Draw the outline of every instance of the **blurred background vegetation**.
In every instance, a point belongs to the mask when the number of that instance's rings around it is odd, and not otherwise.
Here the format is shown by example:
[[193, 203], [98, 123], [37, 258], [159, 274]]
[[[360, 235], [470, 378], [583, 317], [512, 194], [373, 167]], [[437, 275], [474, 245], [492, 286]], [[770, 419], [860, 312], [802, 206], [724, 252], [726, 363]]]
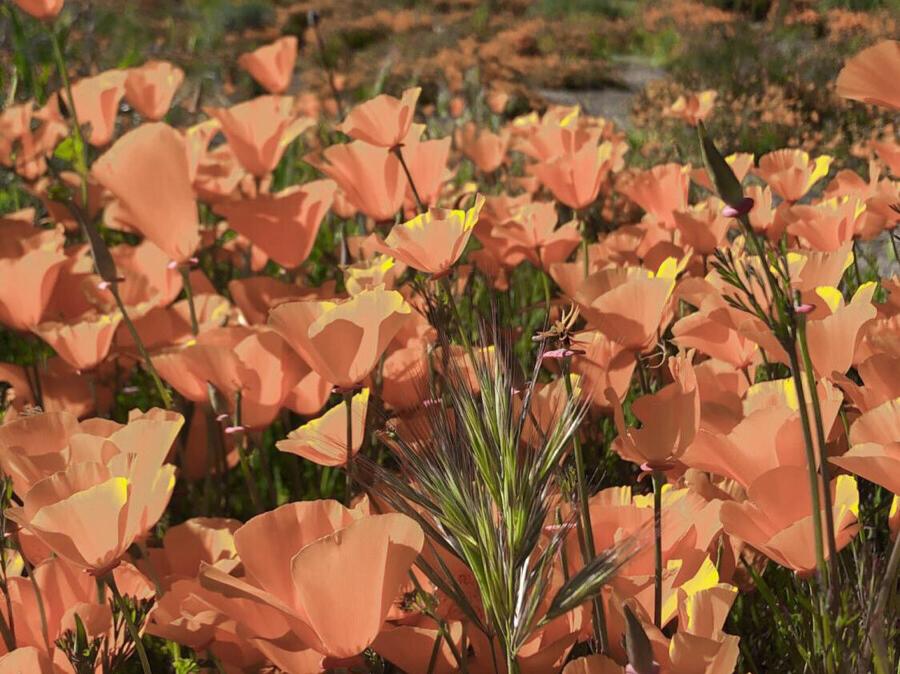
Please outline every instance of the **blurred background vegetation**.
[[[346, 98], [358, 101], [382, 90], [397, 91], [413, 82], [424, 87], [422, 102], [445, 107], [453, 96], [486, 87], [512, 94], [511, 115], [551, 103], [579, 101], [588, 113], [609, 116], [627, 127], [633, 146], [649, 164], [674, 158], [695, 159], [692, 133], [661, 114], [682, 92], [715, 89], [720, 97], [711, 130], [731, 149], [762, 153], [777, 147], [816, 147], [845, 161], [862, 155], [861, 144], [875, 135], [893, 132], [892, 119], [835, 97], [832, 82], [845, 57], [882, 37], [897, 36], [900, 0], [372, 0], [297, 2], [286, 0], [68, 0], [65, 17], [73, 29], [68, 38], [69, 59], [83, 73], [133, 65], [150, 58], [167, 58], [186, 70], [189, 80], [180, 93], [183, 104], [223, 104], [223, 96], [253, 94], [253, 82], [235, 66], [237, 54], [283, 34], [296, 34], [304, 45], [294, 90], [327, 93], [320, 56], [339, 72]], [[21, 23], [5, 2], [0, 17], [0, 91], [21, 98], [45, 98], [52, 71], [49, 41], [34, 22]], [[307, 21], [310, 9], [319, 13], [325, 54], [319, 54]]]

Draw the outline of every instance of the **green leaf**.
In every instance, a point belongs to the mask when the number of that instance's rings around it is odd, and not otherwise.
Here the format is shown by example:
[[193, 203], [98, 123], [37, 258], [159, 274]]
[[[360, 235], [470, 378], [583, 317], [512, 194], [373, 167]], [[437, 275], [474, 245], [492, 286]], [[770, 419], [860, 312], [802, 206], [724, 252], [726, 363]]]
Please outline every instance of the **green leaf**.
[[73, 136], [69, 136], [59, 143], [54, 151], [54, 156], [61, 160], [69, 162], [74, 164], [78, 155], [79, 157], [77, 142]]
[[719, 195], [725, 203], [733, 207], [738, 207], [744, 198], [743, 191], [740, 183], [733, 171], [707, 134], [705, 127], [701, 121], [698, 125], [698, 133], [701, 146], [701, 153], [705, 167]]

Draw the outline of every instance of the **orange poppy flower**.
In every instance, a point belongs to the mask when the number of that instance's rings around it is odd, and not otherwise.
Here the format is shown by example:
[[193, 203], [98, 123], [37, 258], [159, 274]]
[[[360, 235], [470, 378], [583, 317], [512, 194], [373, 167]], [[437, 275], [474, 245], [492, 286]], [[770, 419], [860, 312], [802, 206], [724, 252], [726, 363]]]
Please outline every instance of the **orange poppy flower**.
[[412, 410], [420, 406], [427, 396], [428, 384], [427, 374], [428, 366], [426, 347], [422, 340], [412, 339], [403, 348], [395, 349], [385, 358], [382, 370], [382, 385], [381, 396], [385, 404], [394, 410], [403, 411]]
[[857, 197], [837, 197], [824, 200], [814, 205], [796, 205], [791, 207], [787, 214], [788, 219], [787, 230], [789, 234], [802, 238], [810, 249], [825, 252], [834, 252], [839, 250], [848, 242], [852, 241], [861, 221], [866, 213], [866, 204]]
[[228, 219], [228, 226], [246, 237], [274, 261], [286, 268], [295, 268], [304, 262], [311, 252], [319, 227], [331, 204], [336, 186], [332, 180], [319, 180], [292, 187], [275, 194], [261, 194], [254, 198], [221, 202], [213, 206], [214, 212]]
[[346, 219], [351, 219], [357, 214], [358, 210], [347, 198], [346, 194], [339, 188], [335, 194], [332, 209], [339, 218]]
[[605, 394], [607, 389], [612, 388], [616, 397], [620, 400], [624, 398], [629, 388], [636, 363], [633, 354], [598, 331], [587, 331], [576, 334], [572, 347], [585, 353], [572, 360], [572, 371], [580, 376], [581, 386], [585, 396], [595, 405], [605, 408], [610, 404]]
[[750, 366], [759, 351], [758, 345], [733, 327], [730, 315], [723, 307], [718, 306], [718, 295], [711, 304], [702, 305], [699, 311], [686, 315], [675, 323], [672, 329], [674, 342], [683, 348], [694, 348], [702, 353], [741, 369]]
[[647, 466], [652, 470], [664, 470], [671, 467], [672, 462], [680, 457], [692, 442], [699, 428], [700, 418], [700, 401], [695, 374], [691, 362], [694, 353], [690, 351], [677, 357], [669, 357], [668, 367], [674, 381], [654, 393], [637, 398], [632, 405], [632, 412], [641, 423], [641, 428], [627, 428], [621, 404], [613, 389], [607, 389], [607, 397], [613, 409], [616, 426], [619, 436], [614, 446], [617, 452], [625, 459]]
[[[428, 671], [432, 660], [432, 653], [439, 637], [439, 629], [436, 622], [423, 615], [412, 624], [407, 618], [401, 623], [387, 623], [373, 644], [373, 649], [404, 671]], [[445, 641], [446, 637], [440, 637], [441, 645], [432, 668], [433, 674], [453, 674], [459, 670], [451, 648]], [[463, 624], [458, 621], [449, 621], [446, 626], [446, 630], [456, 647], [456, 653], [462, 640]], [[476, 664], [470, 660], [470, 666]]]
[[[806, 467], [805, 446], [800, 415], [791, 383], [787, 380], [751, 387], [745, 398], [745, 409], [734, 426], [726, 432], [704, 429], [699, 431], [693, 443], [681, 458], [682, 462], [691, 467], [726, 477], [747, 488], [765, 472], [783, 466]], [[834, 387], [825, 383], [819, 389], [824, 427], [831, 428], [840, 410], [842, 396]]]
[[663, 112], [665, 116], [678, 118], [692, 126], [697, 126], [699, 121], [705, 121], [712, 112], [717, 96], [716, 90], [706, 90], [698, 93], [690, 93], [686, 96], [681, 94], [672, 105]]
[[119, 289], [126, 306], [133, 306], [145, 301], [151, 301], [157, 306], [169, 306], [182, 290], [183, 282], [180, 272], [169, 265], [170, 259], [162, 249], [147, 238], [136, 246], [122, 245], [112, 247], [110, 250], [119, 273], [125, 280]]
[[900, 441], [896, 440], [900, 437], [900, 398], [896, 398], [870, 410], [858, 418], [850, 428], [849, 440], [852, 446], [844, 455], [830, 459], [831, 463], [881, 486], [895, 494], [900, 494]]
[[46, 322], [34, 327], [33, 331], [52, 347], [63, 360], [75, 369], [80, 371], [93, 369], [108, 356], [114, 335], [122, 319], [121, 313], [108, 314], [96, 312], [90, 312], [72, 322]]
[[864, 326], [876, 317], [876, 309], [871, 300], [876, 288], [874, 283], [865, 283], [858, 288], [849, 304], [845, 305], [840, 291], [835, 288], [824, 286], [817, 289], [817, 293], [831, 313], [820, 320], [807, 320], [807, 338], [813, 367], [819, 377], [831, 378], [835, 372], [845, 374], [856, 361], [857, 348], [863, 337]]
[[69, 461], [68, 449], [70, 437], [80, 430], [77, 418], [68, 411], [42, 413], [18, 418], [0, 425], [0, 468], [12, 480], [15, 493], [23, 497], [34, 484], [58, 471], [63, 470]]
[[284, 406], [301, 415], [310, 416], [318, 414], [325, 406], [332, 392], [333, 386], [323, 378], [304, 361], [299, 380], [297, 384], [284, 400]]
[[67, 259], [62, 251], [54, 247], [48, 250], [39, 248], [14, 254], [12, 257], [0, 257], [0, 323], [15, 330], [26, 331], [40, 323], [45, 310], [49, 303], [60, 272]]
[[[74, 614], [78, 614], [81, 618], [89, 639], [106, 636], [111, 651], [125, 647], [124, 634], [112, 630], [112, 617], [109, 604], [99, 601], [96, 581], [81, 569], [58, 557], [48, 557], [34, 563], [33, 578], [17, 577], [8, 579], [9, 598], [13, 613], [17, 643], [20, 647], [33, 648], [56, 663], [64, 663], [66, 668], [54, 669], [54, 673], [72, 670], [62, 650], [58, 648], [57, 641], [66, 632], [75, 630]], [[154, 596], [153, 584], [130, 564], [125, 561], [112, 572], [117, 585], [124, 596], [140, 600], [148, 600]], [[21, 674], [37, 673], [39, 669], [24, 669]], [[0, 613], [6, 614], [7, 605], [0, 607]], [[11, 670], [0, 668], [4, 673]]]
[[268, 276], [251, 276], [240, 279], [235, 279], [229, 282], [228, 289], [230, 295], [248, 323], [252, 325], [262, 324], [266, 322], [269, 310], [277, 304], [290, 299], [299, 299], [311, 295], [326, 297], [332, 295], [333, 286], [326, 288], [324, 293], [320, 294], [298, 286], [278, 280]]
[[[347, 412], [345, 403], [340, 403], [320, 417], [310, 421], [289, 433], [287, 438], [276, 443], [277, 448], [281, 451], [291, 453], [323, 466], [344, 466], [347, 462]], [[365, 436], [365, 421], [370, 389], [366, 389], [352, 397], [352, 456], [359, 451]]]
[[290, 84], [297, 56], [297, 50], [298, 42], [296, 36], [285, 36], [267, 45], [262, 46], [251, 52], [243, 54], [237, 59], [238, 66], [247, 72], [264, 88], [271, 94], [283, 94]]
[[[119, 104], [125, 92], [124, 85], [126, 77], [125, 70], [109, 70], [92, 77], [80, 79], [72, 84], [72, 94], [79, 123], [84, 126], [89, 125], [90, 131], [85, 137], [86, 141], [96, 147], [106, 146], [112, 139], [115, 131], [115, 125]], [[63, 91], [56, 95], [64, 99], [65, 105], [69, 104], [68, 95]], [[55, 104], [59, 105], [58, 97]]]
[[323, 153], [324, 161], [317, 167], [338, 184], [344, 197], [357, 209], [378, 222], [391, 220], [402, 206], [408, 182], [397, 157], [387, 149], [359, 141], [329, 146]]
[[[209, 653], [217, 658], [227, 671], [253, 671], [261, 669], [267, 661], [260, 651], [247, 639], [238, 634], [238, 623], [229, 617], [214, 605], [215, 595], [201, 587], [197, 578], [186, 578], [175, 581], [156, 602], [147, 617], [146, 633], [187, 646], [197, 652]], [[229, 559], [218, 564], [233, 564]]]
[[737, 588], [724, 583], [718, 583], [695, 591], [677, 590], [677, 607], [678, 629], [670, 639], [644, 616], [639, 616], [650, 641], [654, 661], [658, 663], [660, 671], [669, 674], [731, 674], [735, 669], [740, 652], [739, 637], [724, 632], [724, 626], [730, 609], [737, 596]]
[[105, 462], [89, 461], [72, 463], [64, 470], [38, 482], [23, 496], [23, 506], [8, 509], [8, 516], [35, 535], [56, 554], [95, 575], [103, 575], [116, 566], [135, 539], [152, 527], [162, 514], [171, 495], [175, 480], [174, 467], [163, 462], [183, 422], [179, 414], [176, 420], [145, 418], [136, 419], [107, 438], [98, 440], [103, 445], [110, 444], [112, 455]]
[[377, 242], [376, 249], [399, 260], [418, 271], [433, 274], [443, 274], [458, 260], [464, 249], [477, 222], [479, 214], [484, 204], [484, 196], [478, 195], [473, 206], [467, 210], [448, 210], [433, 208], [409, 221], [394, 226], [383, 242]]
[[897, 90], [897, 83], [900, 79], [900, 40], [883, 40], [861, 51], [848, 60], [838, 76], [836, 84], [837, 93], [843, 97], [900, 111], [900, 94]]
[[421, 88], [416, 87], [404, 90], [401, 100], [383, 93], [354, 107], [347, 116], [340, 128], [345, 133], [355, 140], [363, 141], [369, 144], [389, 149], [402, 144], [408, 133], [414, 117], [416, 103], [421, 92]]
[[303, 363], [279, 335], [274, 331], [265, 327], [254, 329], [237, 326], [231, 326], [205, 331], [191, 344], [154, 355], [152, 361], [162, 377], [186, 398], [195, 402], [207, 402], [209, 395], [207, 384], [212, 384], [223, 398], [223, 403], [234, 412], [237, 392], [241, 391], [241, 415], [243, 425], [253, 428], [261, 428], [271, 423], [277, 415], [285, 399], [300, 379], [304, 369]]
[[51, 154], [57, 145], [68, 133], [67, 125], [59, 116], [57, 111], [49, 104], [39, 111], [35, 111], [33, 102], [29, 102], [10, 106], [0, 114], [0, 163], [13, 169], [27, 181], [35, 180], [46, 172], [47, 167], [45, 159]]
[[688, 210], [688, 192], [690, 184], [690, 168], [676, 163], [671, 163], [657, 166], [633, 175], [629, 179], [621, 181], [617, 189], [662, 223], [667, 230], [675, 229], [674, 212]]
[[163, 539], [163, 548], [148, 548], [147, 566], [152, 567], [152, 574], [157, 576], [167, 588], [178, 579], [195, 578], [203, 564], [214, 564], [222, 560], [232, 559], [237, 556], [234, 540], [234, 532], [242, 525], [237, 519], [196, 517], [167, 529]]
[[[805, 575], [814, 572], [816, 567], [813, 538], [813, 516], [811, 495], [807, 489], [798, 489], [807, 479], [807, 468], [803, 466], [780, 466], [761, 475], [748, 486], [746, 502], [724, 502], [720, 511], [722, 524], [727, 533], [746, 542], [780, 565]], [[858, 531], [857, 515], [859, 498], [855, 478], [843, 475], [837, 477], [831, 484], [837, 551], [846, 546]]]
[[288, 145], [301, 133], [312, 125], [313, 121], [303, 118], [297, 119], [292, 111], [292, 98], [268, 95], [256, 98], [227, 108], [210, 108], [205, 111], [219, 121], [226, 140], [243, 167], [254, 176], [263, 177], [275, 169]]
[[812, 161], [807, 152], [801, 150], [781, 149], [763, 155], [759, 160], [759, 166], [753, 172], [767, 183], [771, 189], [786, 201], [795, 202], [802, 198], [816, 182], [827, 175], [833, 158], [823, 154]]
[[[44, 652], [33, 646], [21, 646], [0, 657], [0, 669], [9, 674], [61, 674], [65, 671], [53, 662]], [[36, 4], [29, 3], [25, 0], [17, 0], [17, 4]], [[60, 9], [63, 3], [59, 0]], [[55, 13], [48, 16], [55, 16]]]
[[324, 379], [342, 388], [349, 389], [362, 381], [374, 368], [391, 341], [409, 317], [412, 309], [398, 292], [377, 288], [363, 291], [345, 300], [337, 301], [304, 300], [280, 304], [270, 312], [269, 323]]
[[676, 228], [681, 236], [681, 241], [693, 248], [695, 252], [703, 256], [711, 256], [717, 248], [724, 244], [729, 229], [732, 221], [721, 214], [724, 204], [718, 198], [712, 197], [706, 201], [691, 207], [685, 211], [676, 211], [672, 213]]
[[[129, 215], [129, 222], [175, 261], [184, 262], [193, 255], [200, 242], [198, 212], [190, 180], [187, 155], [184, 137], [172, 128], [162, 123], [143, 124], [123, 136], [93, 164], [92, 173], [100, 183], [116, 196]], [[155, 185], [156, 189], [148, 190], [146, 185]]]
[[[193, 338], [189, 304], [186, 298], [168, 307], [155, 307], [146, 313], [135, 318], [134, 324], [146, 348], [151, 351], [187, 342]], [[193, 297], [200, 334], [222, 325], [228, 316], [231, 306], [225, 298], [217, 294], [197, 293]], [[139, 359], [139, 354], [129, 331], [120, 329], [116, 334], [115, 341], [117, 351]], [[137, 313], [141, 313], [139, 307]]]
[[233, 615], [250, 633], [261, 635], [254, 641], [271, 657], [284, 669], [285, 659], [299, 657], [311, 647], [316, 654], [348, 659], [359, 654], [375, 640], [395, 598], [406, 581], [409, 569], [424, 545], [423, 531], [413, 520], [401, 514], [365, 515], [357, 509], [349, 510], [334, 501], [307, 501], [288, 504], [253, 518], [235, 532], [235, 546], [246, 573], [243, 578], [228, 574], [213, 565], [201, 570], [201, 585], [229, 600], [272, 612], [286, 622], [288, 633], [270, 628], [277, 626], [250, 622], [251, 615]]
[[166, 61], [150, 61], [141, 66], [129, 69], [124, 84], [124, 95], [129, 104], [143, 117], [151, 121], [161, 120], [169, 110], [175, 93], [184, 80], [184, 73], [181, 69]]
[[[402, 154], [423, 205], [427, 207], [435, 206], [440, 198], [442, 189], [451, 174], [447, 171], [446, 167], [452, 140], [448, 137], [442, 139], [423, 141], [407, 139], [404, 144]], [[408, 212], [414, 212], [416, 207], [415, 198], [408, 181], [407, 186], [405, 204]]]
[[568, 146], [565, 153], [545, 162], [535, 165], [535, 173], [540, 180], [553, 194], [555, 198], [564, 204], [576, 210], [587, 207], [596, 200], [601, 185], [611, 170], [613, 161], [613, 144], [608, 141], [599, 144], [599, 139], [595, 138], [578, 147]]
[[478, 170], [485, 174], [490, 174], [497, 170], [505, 161], [511, 138], [510, 133], [504, 129], [499, 135], [485, 129], [479, 129], [472, 121], [457, 130], [455, 137], [455, 141], [461, 152], [474, 163]]
[[43, 20], [55, 18], [60, 12], [64, 5], [64, 0], [14, 0], [16, 5], [23, 11], [37, 19]]
[[558, 219], [555, 204], [551, 202], [533, 202], [516, 209], [507, 221], [492, 228], [490, 233], [491, 243], [496, 242], [502, 250], [502, 256], [507, 263], [512, 263], [510, 257], [520, 255], [538, 268], [548, 270], [551, 265], [566, 260], [582, 239], [576, 221], [571, 221], [556, 229]]
[[612, 340], [630, 350], [642, 351], [654, 342], [675, 283], [669, 268], [675, 266], [664, 262], [657, 274], [638, 268], [628, 268], [620, 267], [604, 269], [588, 276], [577, 289], [574, 299], [588, 323]]

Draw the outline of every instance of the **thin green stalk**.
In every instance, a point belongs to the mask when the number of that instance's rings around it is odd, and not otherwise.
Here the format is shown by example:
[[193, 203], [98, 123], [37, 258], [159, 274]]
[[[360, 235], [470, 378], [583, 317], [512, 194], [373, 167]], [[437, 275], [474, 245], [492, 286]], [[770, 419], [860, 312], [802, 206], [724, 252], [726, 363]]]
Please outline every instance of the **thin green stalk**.
[[[579, 515], [580, 537], [582, 559], [585, 566], [591, 562], [596, 555], [596, 549], [593, 534], [586, 480], [585, 464], [582, 446], [577, 431], [572, 434], [573, 448], [576, 472], [576, 483]], [[593, 634], [600, 653], [605, 653], [608, 649], [608, 639], [604, 609], [601, 596], [595, 596], [592, 600], [593, 624]], [[563, 359], [563, 375], [567, 396], [571, 402], [574, 398], [574, 394], [569, 367], [568, 359]]]
[[391, 149], [398, 159], [403, 169], [408, 181], [415, 200], [418, 213], [424, 213], [426, 209], [418, 191], [410, 171], [402, 153], [402, 147], [398, 145]]
[[168, 410], [172, 409], [172, 401], [171, 396], [162, 381], [152, 362], [151, 358], [145, 347], [141, 338], [134, 324], [129, 316], [123, 301], [118, 290], [117, 283], [113, 282], [108, 286], [114, 298], [128, 330], [143, 361], [144, 366], [151, 376], [165, 408]]
[[16, 642], [14, 632], [14, 615], [12, 609], [12, 603], [8, 588], [7, 562], [6, 555], [7, 550], [6, 547], [0, 547], [0, 574], [2, 574], [2, 582], [0, 584], [6, 605], [6, 614], [9, 618], [9, 624], [4, 618], [3, 614], [0, 612], [0, 632], [8, 651], [16, 650]]
[[[802, 377], [795, 347], [791, 346], [787, 349], [793, 381], [796, 389], [803, 433], [812, 505], [812, 519], [817, 570], [820, 584], [824, 588], [828, 588], [828, 569], [825, 563], [820, 499], [819, 490], [819, 475], [816, 466], [816, 458]], [[823, 627], [823, 651], [827, 652], [830, 646], [830, 619], [827, 610], [821, 612]]]
[[318, 13], [311, 9], [308, 15], [308, 21], [312, 25], [317, 44], [319, 54], [323, 69], [326, 71], [328, 82], [338, 110], [338, 115], [341, 120], [344, 118], [344, 111], [342, 102], [333, 71], [329, 65], [327, 60], [324, 40], [319, 29], [319, 25], [320, 19]]
[[663, 487], [666, 482], [665, 475], [659, 471], [654, 471], [652, 475], [654, 503], [654, 624], [657, 628], [662, 629], [662, 573], [663, 569], [662, 548], [662, 530], [661, 526], [662, 516], [662, 495]]
[[854, 237], [852, 245], [852, 265], [857, 289], [862, 283], [862, 277], [858, 259], [859, 257], [859, 247], [856, 239]]
[[47, 31], [50, 37], [55, 62], [67, 96], [68, 111], [72, 118], [73, 132], [75, 139], [75, 167], [81, 179], [81, 186], [82, 206], [86, 208], [88, 201], [88, 169], [85, 154], [86, 147], [74, 102], [71, 84], [69, 79], [64, 57], [56, 32], [53, 28], [48, 26]]
[[199, 324], [196, 311], [192, 286], [190, 279], [190, 267], [187, 264], [178, 266], [183, 280], [183, 285], [189, 309], [192, 334], [196, 337], [199, 333]]
[[350, 507], [352, 499], [353, 471], [353, 446], [352, 401], [353, 395], [352, 391], [345, 391], [343, 395], [344, 404], [346, 409], [346, 460], [345, 465], [346, 489], [345, 502], [348, 507]]
[[519, 674], [520, 670], [519, 665], [517, 659], [514, 654], [507, 652], [506, 659], [506, 666], [507, 674]]
[[238, 452], [241, 469], [255, 513], [260, 513], [264, 511], [261, 501], [250, 467], [246, 449], [246, 437], [242, 428], [242, 415], [241, 411], [242, 405], [242, 396], [240, 390], [236, 392], [235, 401], [235, 411], [233, 421], [235, 428], [243, 435], [234, 442]]
[[793, 381], [796, 391], [804, 439], [812, 504], [817, 569], [822, 583], [827, 582], [827, 570], [824, 558], [824, 547], [820, 513], [821, 509], [818, 474], [816, 467], [816, 458], [810, 424], [805, 392], [799, 363], [794, 349], [788, 349], [788, 353]]
[[825, 525], [825, 539], [828, 556], [829, 578], [829, 606], [832, 611], [838, 608], [838, 569], [837, 550], [829, 470], [826, 452], [826, 438], [816, 379], [811, 360], [806, 333], [806, 317], [800, 316], [797, 323], [798, 342], [811, 398], [819, 454], [818, 458], [821, 483]]
[[877, 674], [891, 674], [891, 669], [887, 643], [884, 633], [884, 618], [889, 600], [896, 595], [896, 589], [900, 564], [900, 535], [895, 537], [889, 560], [870, 620], [869, 636], [872, 647], [874, 662]]
[[436, 666], [438, 656], [440, 651], [440, 647], [443, 640], [442, 632], [438, 631], [434, 641], [434, 643], [428, 665], [427, 674], [433, 674]]
[[414, 572], [411, 569], [408, 574], [416, 591], [423, 597], [423, 605], [422, 612], [436, 623], [440, 634], [448, 646], [455, 660], [460, 671], [466, 674], [466, 665], [458, 649], [454, 643], [449, 632], [445, 621], [433, 612], [424, 599], [427, 596]]
[[547, 272], [541, 267], [540, 273], [545, 305], [545, 310], [549, 321], [551, 305], [551, 295]]
[[123, 617], [141, 663], [143, 674], [152, 674], [152, 672], [144, 645], [133, 619], [129, 608], [119, 590], [115, 581], [113, 574], [111, 572], [105, 576], [104, 581], [111, 591]]

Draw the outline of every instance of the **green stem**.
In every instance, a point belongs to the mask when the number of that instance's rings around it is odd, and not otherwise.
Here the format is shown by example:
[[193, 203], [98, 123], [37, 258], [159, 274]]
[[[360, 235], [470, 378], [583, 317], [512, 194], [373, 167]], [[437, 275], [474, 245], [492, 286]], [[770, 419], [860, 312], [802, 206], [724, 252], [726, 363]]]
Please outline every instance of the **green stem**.
[[[790, 344], [786, 350], [789, 357], [792, 376], [797, 395], [803, 433], [812, 507], [812, 517], [816, 562], [819, 580], [822, 587], [827, 589], [828, 583], [828, 572], [825, 560], [824, 549], [818, 471], [816, 465], [816, 458], [802, 377], [796, 351], [795, 345]], [[822, 611], [823, 633], [823, 651], [827, 652], [830, 645], [830, 634], [829, 617], [826, 611]]]
[[196, 311], [192, 286], [190, 279], [190, 271], [189, 267], [186, 263], [185, 265], [179, 265], [179, 270], [181, 274], [186, 297], [188, 303], [192, 334], [196, 337], [199, 333], [199, 324]]
[[661, 527], [662, 515], [662, 492], [666, 479], [662, 472], [654, 471], [652, 475], [654, 503], [654, 624], [657, 628], [662, 629], [662, 575], [663, 571], [662, 546], [662, 531]]
[[143, 674], [152, 674], [146, 651], [140, 635], [134, 622], [130, 609], [126, 603], [118, 588], [112, 573], [111, 572], [105, 576], [105, 582], [111, 591], [123, 617], [141, 663]]
[[[586, 567], [596, 556], [596, 549], [593, 534], [586, 480], [586, 473], [583, 449], [578, 435], [576, 431], [572, 436], [576, 473], [576, 482], [579, 517], [579, 526], [581, 534], [579, 538], [583, 562]], [[608, 649], [608, 639], [604, 609], [601, 596], [596, 596], [592, 598], [593, 626], [593, 634], [600, 653], [605, 653]], [[563, 359], [562, 364], [564, 381], [568, 398], [570, 402], [574, 400], [574, 393], [569, 366], [568, 359]]]
[[872, 647], [874, 662], [877, 674], [890, 674], [891, 668], [887, 644], [884, 634], [884, 617], [890, 598], [896, 595], [896, 587], [900, 565], [900, 535], [895, 537], [889, 560], [870, 620], [871, 624], [869, 634]]
[[545, 309], [548, 322], [550, 317], [551, 303], [551, 294], [549, 285], [547, 272], [545, 272], [542, 267], [540, 272], [545, 305]]
[[402, 149], [399, 145], [393, 148], [393, 152], [398, 159], [403, 169], [408, 181], [415, 200], [418, 213], [424, 213], [426, 209], [418, 191], [410, 171], [402, 153]]
[[889, 231], [889, 238], [894, 256], [895, 261], [900, 264], [900, 252], [898, 252], [897, 239], [895, 235], [896, 229]]
[[345, 465], [346, 489], [345, 502], [348, 508], [350, 507], [352, 500], [353, 470], [353, 435], [352, 402], [353, 395], [352, 391], [345, 391], [343, 395], [344, 404], [346, 409], [346, 461]]
[[151, 376], [165, 408], [168, 410], [172, 409], [172, 401], [171, 396], [162, 381], [152, 362], [152, 360], [134, 324], [129, 316], [126, 308], [118, 290], [117, 282], [112, 282], [109, 287], [129, 332], [143, 361], [144, 366]]
[[241, 429], [242, 419], [241, 409], [242, 407], [242, 395], [239, 389], [235, 396], [235, 410], [233, 420], [234, 425], [238, 430], [241, 435], [235, 442], [239, 457], [239, 461], [243, 477], [247, 486], [252, 505], [256, 514], [261, 513], [263, 509], [260, 497], [250, 467], [247, 452], [245, 431]]
[[76, 157], [75, 167], [81, 179], [81, 185], [82, 207], [87, 208], [88, 200], [88, 169], [85, 154], [85, 144], [75, 104], [70, 81], [68, 75], [64, 57], [57, 35], [54, 29], [48, 26], [47, 31], [50, 37], [55, 63], [68, 99], [68, 110], [72, 118]]
[[833, 611], [837, 609], [838, 593], [838, 574], [837, 551], [829, 469], [826, 453], [826, 438], [816, 379], [810, 355], [806, 333], [806, 318], [800, 315], [797, 326], [798, 342], [811, 398], [819, 454], [818, 459], [819, 470], [822, 486], [822, 494], [825, 524], [825, 540], [828, 557], [829, 577], [829, 608]]
[[862, 277], [858, 259], [859, 257], [859, 248], [856, 240], [854, 237], [852, 245], [852, 263], [857, 289], [862, 283]]

